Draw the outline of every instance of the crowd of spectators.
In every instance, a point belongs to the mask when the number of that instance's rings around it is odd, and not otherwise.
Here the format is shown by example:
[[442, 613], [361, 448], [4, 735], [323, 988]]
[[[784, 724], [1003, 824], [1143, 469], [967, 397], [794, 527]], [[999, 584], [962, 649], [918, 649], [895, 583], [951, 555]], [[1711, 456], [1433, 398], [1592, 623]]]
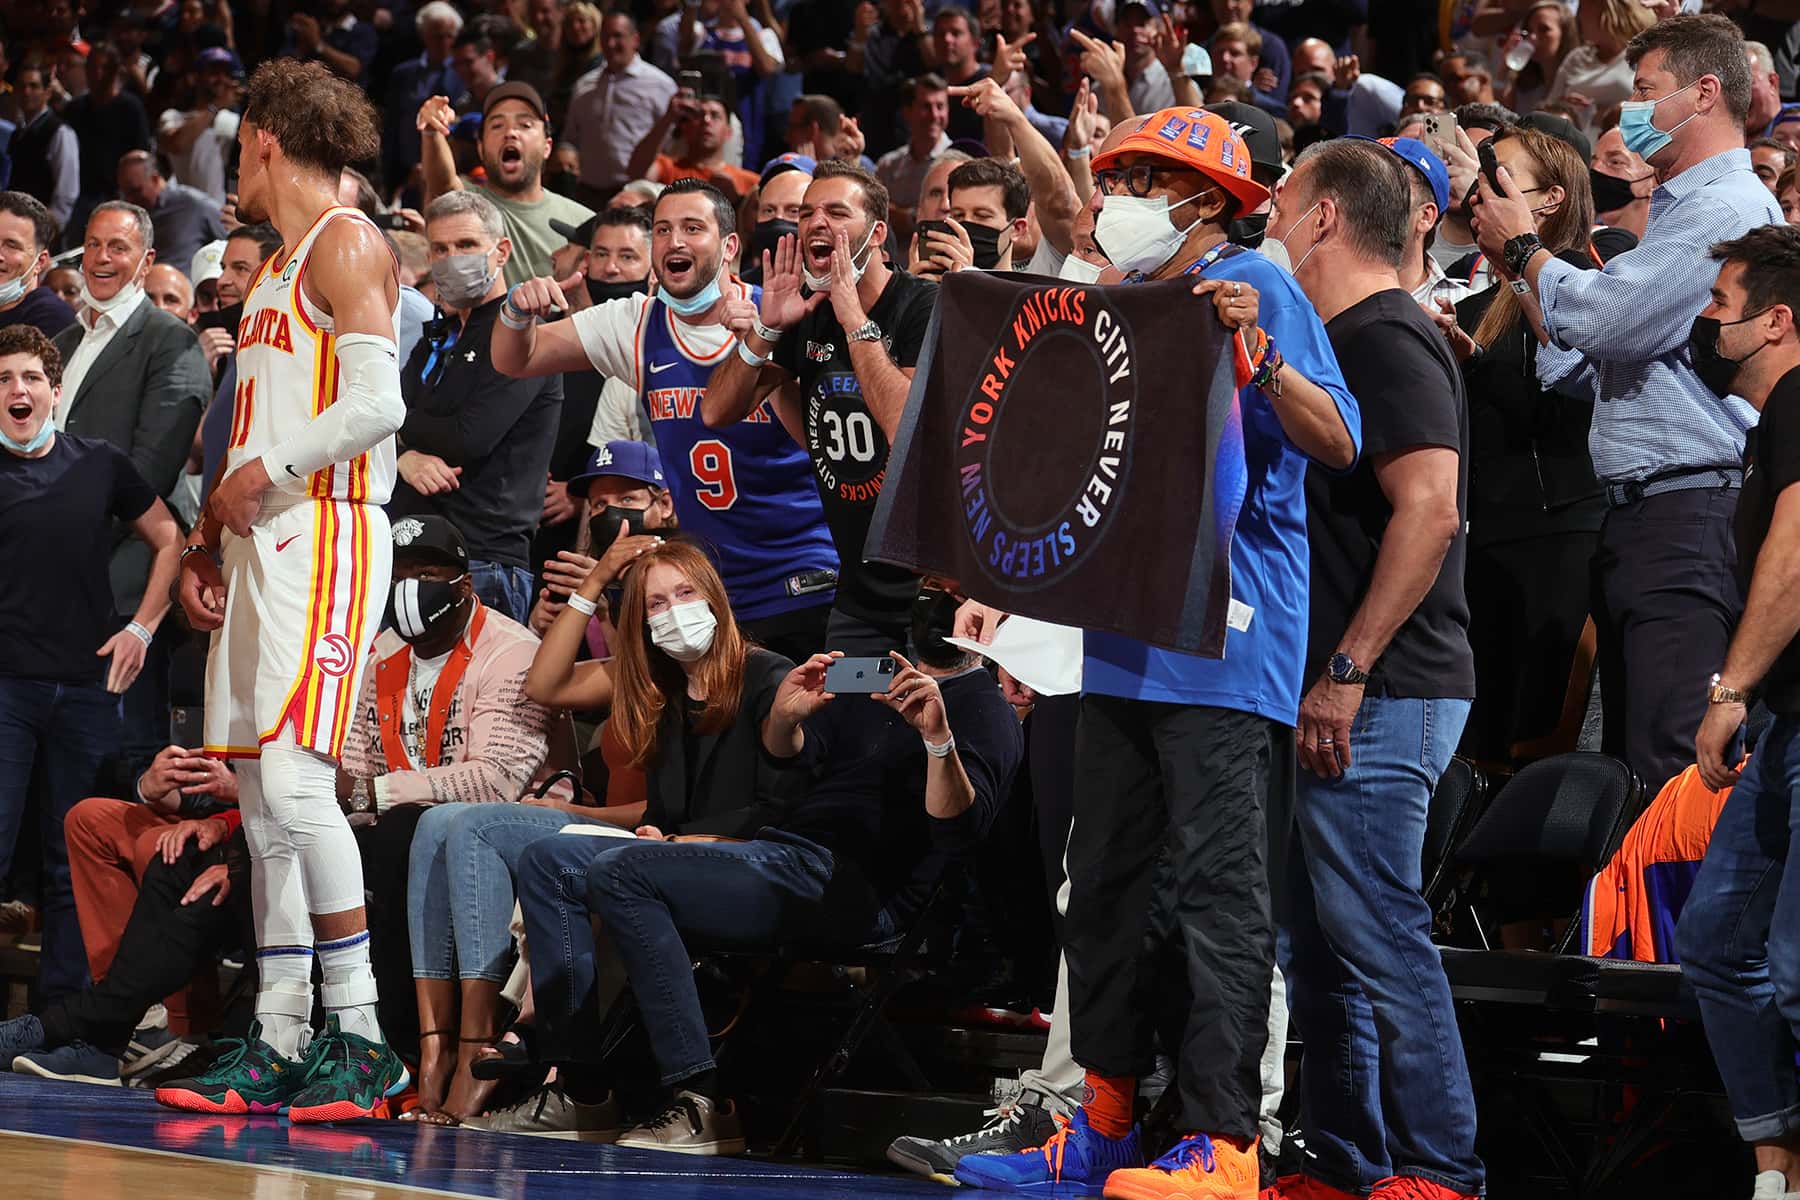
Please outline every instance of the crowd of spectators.
[[[1657, 788], [1693, 764], [1722, 790], [1753, 751], [1680, 937], [1762, 1198], [1800, 1192], [1794, 933], [1780, 919], [1791, 814], [1798, 538], [1785, 429], [1800, 271], [1800, 23], [1746, 0], [1382, 0], [880, 0], [429, 0], [49, 0], [0, 23], [0, 855], [0, 928], [42, 939], [32, 1013], [0, 1026], [0, 1067], [105, 1082], [170, 1066], [212, 1027], [207, 966], [243, 941], [249, 861], [230, 772], [195, 746], [205, 641], [169, 610], [178, 554], [231, 440], [239, 346], [285, 335], [243, 321], [246, 301], [293, 249], [271, 225], [239, 221], [235, 182], [258, 65], [292, 57], [356, 85], [380, 121], [380, 149], [338, 174], [337, 200], [380, 228], [399, 266], [401, 391], [392, 606], [352, 713], [337, 793], [365, 856], [383, 1028], [419, 1069], [415, 1120], [709, 1154], [742, 1152], [746, 1130], [710, 1050], [689, 947], [887, 943], [908, 928], [947, 860], [1030, 855], [1061, 946], [1048, 1055], [988, 1127], [959, 1139], [900, 1138], [889, 1157], [911, 1171], [1009, 1191], [1069, 1180], [1119, 1195], [1252, 1196], [1282, 1149], [1278, 1107], [1289, 1018], [1307, 1033], [1299, 1076], [1307, 1160], [1273, 1195], [1428, 1200], [1482, 1194], [1474, 1100], [1419, 875], [1427, 804], [1455, 753], [1501, 774], [1565, 749], [1602, 749]], [[993, 639], [1009, 617], [973, 587], [869, 559], [866, 546], [945, 279], [992, 270], [1092, 286], [1188, 279], [1193, 317], [1236, 335], [1248, 490], [1231, 546], [1232, 611], [1222, 660], [1089, 631], [1079, 695], [1043, 695], [946, 638]], [[661, 1107], [628, 1112], [594, 1029], [627, 986], [639, 995]], [[1132, 1114], [1159, 1047], [1176, 1065], [1175, 1146], [1146, 1147]], [[838, 656], [892, 656], [879, 697], [831, 696], [825, 677]], [[1009, 804], [1028, 804], [1037, 844], [998, 846], [986, 836]], [[535, 1085], [524, 1101], [494, 1091], [508, 1073]]]

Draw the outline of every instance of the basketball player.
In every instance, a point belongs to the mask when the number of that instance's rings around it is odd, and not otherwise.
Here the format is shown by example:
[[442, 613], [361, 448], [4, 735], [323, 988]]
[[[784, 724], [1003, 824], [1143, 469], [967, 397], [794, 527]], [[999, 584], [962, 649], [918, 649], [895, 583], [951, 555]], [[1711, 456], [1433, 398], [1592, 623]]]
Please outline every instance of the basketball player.
[[[358, 849], [337, 799], [338, 758], [389, 587], [392, 542], [383, 510], [395, 478], [394, 434], [404, 417], [396, 350], [398, 268], [379, 231], [362, 213], [335, 203], [341, 169], [378, 153], [378, 122], [362, 92], [319, 66], [285, 59], [264, 64], [253, 76], [240, 131], [238, 212], [245, 222], [269, 221], [282, 233], [282, 247], [252, 278], [238, 332], [237, 383], [228, 452], [202, 518], [182, 556], [180, 600], [194, 627], [212, 630], [203, 727], [207, 754], [237, 760], [241, 815], [251, 854], [259, 988], [250, 1035], [201, 1076], [160, 1087], [156, 1099], [172, 1107], [210, 1113], [287, 1112], [295, 1123], [377, 1115], [410, 1078], [378, 1028]], [[314, 954], [321, 968], [327, 1029], [314, 1038], [310, 1025]]]
[[[633, 384], [651, 422], [680, 527], [703, 544], [718, 564], [737, 621], [758, 644], [801, 662], [823, 648], [838, 561], [806, 455], [766, 402], [736, 426], [710, 430], [703, 423], [698, 403], [713, 369], [737, 343], [721, 319], [730, 300], [753, 304], [759, 291], [730, 276], [737, 254], [734, 207], [720, 190], [701, 180], [683, 180], [667, 187], [655, 202], [651, 240], [657, 292], [608, 301], [538, 329], [537, 320], [565, 302], [552, 278], [529, 279], [512, 288], [491, 341], [494, 366], [521, 377], [590, 369]], [[618, 531], [615, 527], [591, 553], [599, 557]]]

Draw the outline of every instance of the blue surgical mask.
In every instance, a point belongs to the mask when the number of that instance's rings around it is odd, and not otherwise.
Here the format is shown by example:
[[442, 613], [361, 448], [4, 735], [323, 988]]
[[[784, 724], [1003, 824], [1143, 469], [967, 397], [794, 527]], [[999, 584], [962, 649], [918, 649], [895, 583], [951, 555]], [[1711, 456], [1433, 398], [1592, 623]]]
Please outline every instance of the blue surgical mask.
[[0, 284], [0, 307], [11, 305], [24, 295], [32, 283], [34, 275], [30, 269], [15, 279]]
[[55, 423], [47, 415], [38, 432], [28, 442], [20, 443], [0, 430], [0, 442], [7, 450], [22, 456], [32, 456], [44, 447], [54, 435]]
[[691, 316], [703, 313], [720, 300], [722, 294], [719, 279], [715, 276], [707, 286], [694, 295], [684, 299], [673, 296], [666, 288], [659, 286], [658, 295], [665, 305], [681, 316]]
[[1674, 134], [1684, 125], [1699, 115], [1697, 111], [1666, 131], [1654, 126], [1652, 118], [1657, 105], [1694, 87], [1699, 79], [1658, 100], [1626, 101], [1621, 103], [1619, 129], [1626, 148], [1647, 161], [1671, 142]]

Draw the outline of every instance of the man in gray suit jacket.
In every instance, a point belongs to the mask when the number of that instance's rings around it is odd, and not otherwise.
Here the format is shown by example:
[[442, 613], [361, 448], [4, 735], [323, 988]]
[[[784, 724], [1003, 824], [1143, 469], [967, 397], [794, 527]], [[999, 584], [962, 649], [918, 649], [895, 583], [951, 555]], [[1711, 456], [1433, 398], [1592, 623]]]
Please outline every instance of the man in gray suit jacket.
[[[136, 205], [114, 200], [97, 206], [88, 218], [82, 263], [83, 290], [76, 323], [52, 339], [65, 364], [58, 427], [71, 434], [104, 439], [122, 450], [159, 497], [168, 495], [178, 481], [211, 391], [210, 372], [196, 336], [185, 323], [150, 304], [143, 293], [142, 280], [154, 258], [151, 216]], [[168, 741], [168, 663], [170, 646], [183, 634], [177, 622], [164, 623], [140, 676], [125, 697], [126, 741], [159, 747]], [[109, 575], [119, 613], [132, 613], [141, 601], [151, 562], [150, 550], [122, 523], [116, 530]]]

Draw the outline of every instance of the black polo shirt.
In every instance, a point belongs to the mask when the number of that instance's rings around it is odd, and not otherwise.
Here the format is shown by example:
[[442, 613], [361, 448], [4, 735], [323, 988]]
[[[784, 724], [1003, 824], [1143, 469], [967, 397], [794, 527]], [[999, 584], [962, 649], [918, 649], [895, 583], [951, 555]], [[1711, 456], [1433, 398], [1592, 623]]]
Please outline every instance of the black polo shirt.
[[464, 536], [470, 560], [530, 568], [530, 541], [542, 515], [545, 486], [563, 402], [562, 376], [518, 379], [502, 374], [491, 364], [490, 343], [502, 298], [474, 309], [460, 330], [452, 317], [428, 323], [402, 374], [402, 389], [409, 413], [399, 433], [400, 449], [427, 452], [462, 470], [457, 489], [423, 498], [400, 480], [391, 508], [396, 514], [437, 513], [454, 523]]
[[[1800, 368], [1790, 370], [1775, 384], [1763, 406], [1758, 423], [1746, 435], [1744, 478], [1734, 518], [1737, 576], [1747, 596], [1758, 556], [1768, 535], [1781, 493], [1800, 480]], [[1782, 716], [1800, 716], [1800, 637], [1783, 649], [1762, 681], [1763, 699], [1771, 711]]]

